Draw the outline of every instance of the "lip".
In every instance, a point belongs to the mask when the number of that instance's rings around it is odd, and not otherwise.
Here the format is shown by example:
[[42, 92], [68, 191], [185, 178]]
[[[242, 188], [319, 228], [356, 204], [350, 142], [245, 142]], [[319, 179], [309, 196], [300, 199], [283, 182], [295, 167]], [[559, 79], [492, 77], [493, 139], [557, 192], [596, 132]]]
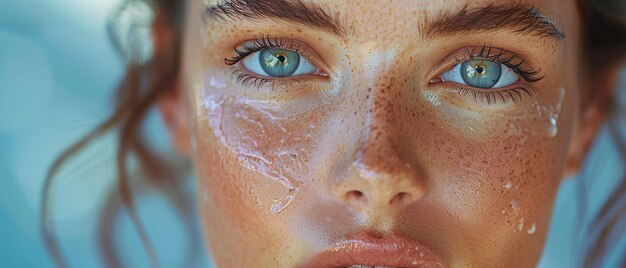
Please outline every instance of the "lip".
[[301, 265], [301, 268], [326, 268], [349, 267], [353, 265], [369, 266], [374, 267], [404, 267], [408, 268], [421, 267], [444, 267], [439, 256], [435, 254], [429, 249], [409, 239], [393, 234], [385, 236], [381, 238], [375, 238], [363, 233], [352, 237], [349, 237], [342, 241], [334, 244], [314, 255]]

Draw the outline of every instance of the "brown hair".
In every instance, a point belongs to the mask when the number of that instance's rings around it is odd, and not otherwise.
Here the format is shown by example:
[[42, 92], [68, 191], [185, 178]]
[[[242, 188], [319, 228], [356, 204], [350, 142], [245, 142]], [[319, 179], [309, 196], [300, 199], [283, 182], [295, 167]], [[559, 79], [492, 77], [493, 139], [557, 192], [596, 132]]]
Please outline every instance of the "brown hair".
[[[154, 152], [142, 137], [141, 124], [150, 110], [164, 93], [175, 87], [180, 69], [180, 47], [183, 7], [185, 1], [169, 0], [126, 0], [113, 17], [113, 21], [129, 6], [140, 2], [152, 8], [155, 16], [152, 24], [153, 56], [145, 62], [136, 55], [141, 55], [139, 40], [130, 31], [128, 36], [115, 34], [115, 23], [109, 29], [116, 49], [127, 56], [126, 72], [116, 92], [116, 108], [110, 117], [58, 157], [47, 174], [42, 193], [40, 223], [43, 240], [58, 267], [67, 267], [53, 231], [53, 220], [50, 202], [51, 190], [56, 175], [62, 166], [86, 146], [110, 131], [118, 130], [117, 170], [118, 188], [111, 193], [101, 216], [99, 230], [99, 241], [103, 260], [107, 267], [121, 267], [112, 239], [114, 216], [122, 206], [126, 208], [154, 267], [159, 266], [151, 244], [137, 215], [130, 183], [145, 182], [155, 186], [166, 194], [183, 216], [192, 215], [192, 206], [181, 190], [180, 181], [184, 176], [179, 175], [189, 166], [182, 162], [165, 159]], [[613, 13], [620, 1], [581, 1], [580, 5], [583, 19], [583, 55], [589, 55], [585, 60], [597, 71], [590, 82], [596, 85], [612, 85], [615, 77], [608, 79], [601, 74], [621, 64], [622, 55], [626, 55], [626, 27], [623, 19], [626, 15]], [[604, 263], [609, 251], [617, 242], [608, 238], [619, 237], [626, 232], [619, 222], [626, 217], [626, 177], [624, 177], [593, 220], [587, 235], [588, 242], [583, 262], [585, 267], [597, 267]], [[616, 113], [612, 113], [610, 132], [620, 150], [620, 157], [626, 162], [626, 145], [617, 126], [619, 118]], [[138, 173], [131, 176], [127, 161], [135, 157], [140, 164]], [[590, 100], [599, 97], [587, 91], [581, 99]], [[196, 236], [189, 234], [193, 248], [199, 248]], [[186, 225], [193, 226], [191, 217], [184, 217]], [[621, 267], [626, 267], [626, 256], [622, 256]]]
[[[127, 210], [154, 267], [159, 265], [151, 245], [137, 214], [133, 200], [130, 184], [130, 170], [127, 165], [130, 158], [136, 158], [140, 166], [134, 179], [144, 179], [168, 193], [173, 201], [179, 203], [176, 207], [183, 208], [182, 213], [189, 209], [182, 203], [188, 203], [179, 190], [175, 180], [184, 176], [176, 176], [180, 168], [171, 165], [171, 161], [165, 161], [146, 144], [141, 133], [141, 123], [159, 98], [175, 85], [180, 65], [180, 31], [182, 24], [180, 17], [183, 10], [182, 1], [170, 0], [155, 0], [143, 2], [152, 7], [155, 17], [152, 23], [154, 46], [152, 58], [143, 63], [136, 55], [140, 55], [141, 40], [132, 35], [137, 33], [131, 29], [128, 33], [127, 40], [118, 40], [112, 23], [109, 28], [114, 47], [121, 53], [127, 55], [126, 72], [116, 92], [116, 108], [111, 116], [59, 156], [53, 164], [47, 174], [42, 191], [40, 225], [44, 242], [58, 267], [68, 267], [53, 232], [53, 220], [50, 199], [52, 186], [56, 175], [62, 166], [82, 149], [109, 131], [119, 129], [117, 153], [116, 157], [118, 186], [117, 192], [113, 192], [109, 197], [101, 217], [99, 229], [100, 246], [102, 255], [107, 267], [120, 267], [121, 265], [115, 253], [111, 234], [113, 217], [118, 210], [120, 202]], [[113, 20], [129, 6], [138, 1], [126, 0], [114, 15]]]

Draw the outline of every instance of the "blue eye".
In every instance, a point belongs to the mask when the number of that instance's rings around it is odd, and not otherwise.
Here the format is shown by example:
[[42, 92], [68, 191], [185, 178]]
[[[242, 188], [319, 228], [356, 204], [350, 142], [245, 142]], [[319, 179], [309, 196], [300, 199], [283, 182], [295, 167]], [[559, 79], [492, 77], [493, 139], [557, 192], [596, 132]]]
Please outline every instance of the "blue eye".
[[516, 83], [520, 77], [515, 71], [503, 64], [501, 64], [488, 60], [469, 60], [457, 65], [442, 75], [441, 78], [445, 81], [454, 82], [473, 87], [483, 89], [490, 89], [506, 87]]
[[249, 71], [257, 75], [265, 77], [289, 77], [307, 74], [315, 74], [319, 69], [313, 65], [305, 58], [298, 53], [283, 49], [267, 48], [253, 53], [242, 62], [243, 66]]

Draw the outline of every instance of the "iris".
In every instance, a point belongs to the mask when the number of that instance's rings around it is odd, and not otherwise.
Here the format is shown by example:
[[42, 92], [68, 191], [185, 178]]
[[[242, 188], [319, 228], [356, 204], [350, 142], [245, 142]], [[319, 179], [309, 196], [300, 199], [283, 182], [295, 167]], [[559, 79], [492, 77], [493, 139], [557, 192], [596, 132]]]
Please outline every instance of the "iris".
[[267, 48], [269, 49], [263, 49], [260, 53], [259, 62], [262, 68], [269, 76], [274, 77], [287, 77], [292, 75], [298, 68], [300, 61], [300, 55], [294, 52], [282, 49], [275, 49]]
[[464, 82], [468, 85], [478, 88], [487, 89], [492, 88], [496, 85], [500, 78], [502, 71], [501, 64], [496, 63], [492, 61], [486, 60], [473, 60], [462, 63], [461, 68], [461, 76]]

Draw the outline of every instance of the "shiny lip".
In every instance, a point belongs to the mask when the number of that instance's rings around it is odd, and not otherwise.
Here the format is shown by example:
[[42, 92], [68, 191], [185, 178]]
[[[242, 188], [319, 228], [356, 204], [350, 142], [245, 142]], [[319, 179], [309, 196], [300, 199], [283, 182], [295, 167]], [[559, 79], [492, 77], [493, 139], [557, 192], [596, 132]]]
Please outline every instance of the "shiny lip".
[[328, 268], [347, 267], [355, 265], [378, 267], [444, 267], [439, 256], [435, 254], [429, 249], [409, 239], [396, 235], [387, 235], [380, 238], [375, 238], [366, 234], [359, 234], [332, 245], [311, 257], [299, 267], [304, 268]]

